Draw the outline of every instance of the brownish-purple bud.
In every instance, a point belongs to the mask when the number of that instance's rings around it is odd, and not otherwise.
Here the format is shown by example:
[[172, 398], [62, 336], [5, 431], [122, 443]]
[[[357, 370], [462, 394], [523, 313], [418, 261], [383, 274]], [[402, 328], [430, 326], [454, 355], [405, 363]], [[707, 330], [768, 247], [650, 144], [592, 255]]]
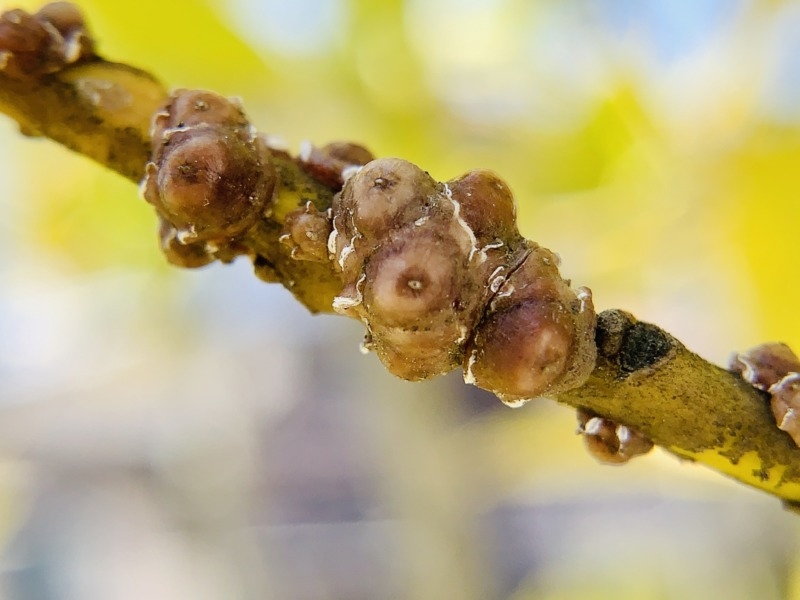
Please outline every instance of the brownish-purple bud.
[[534, 245], [522, 265], [500, 284], [483, 320], [479, 323], [467, 348], [465, 371], [465, 380], [492, 392], [509, 405], [516, 406], [536, 397], [579, 385], [586, 379], [593, 368], [596, 356], [594, 341], [595, 316], [589, 291], [584, 288], [574, 291], [559, 275], [554, 254]]
[[39, 20], [50, 22], [64, 37], [78, 30], [85, 30], [86, 24], [83, 16], [78, 7], [69, 2], [55, 2], [44, 5], [35, 15]]
[[534, 398], [548, 392], [564, 374], [575, 347], [573, 319], [557, 302], [528, 300], [494, 313], [480, 324], [468, 350], [469, 354], [467, 369], [468, 376], [480, 387], [492, 391], [505, 401], [513, 403]]
[[253, 133], [238, 101], [234, 99], [229, 99], [209, 91], [180, 89], [175, 91], [166, 105], [154, 116], [151, 134], [154, 140], [162, 140], [166, 143], [170, 141], [170, 130], [185, 129], [200, 125], [213, 126], [221, 126], [232, 129], [235, 134], [247, 140], [252, 139]]
[[459, 202], [462, 218], [472, 229], [477, 239], [484, 245], [496, 241], [511, 240], [519, 236], [516, 224], [516, 210], [512, 192], [506, 183], [493, 172], [486, 170], [473, 170], [447, 183], [453, 198]]
[[94, 42], [89, 33], [83, 16], [77, 6], [68, 2], [53, 2], [44, 6], [35, 14], [36, 18], [53, 26], [61, 36], [61, 40], [55, 40], [54, 44], [56, 51], [62, 54], [64, 62], [68, 64], [94, 56]]
[[161, 245], [161, 249], [170, 264], [184, 268], [198, 268], [209, 264], [215, 260], [213, 254], [209, 252], [206, 242], [199, 242], [181, 243], [177, 238], [177, 231], [171, 224], [160, 218], [159, 219], [160, 223], [159, 230], [159, 234]]
[[362, 145], [350, 142], [332, 142], [322, 147], [321, 151], [332, 158], [340, 161], [346, 165], [365, 165], [375, 159], [373, 154], [366, 148]]
[[177, 230], [177, 242], [221, 241], [241, 235], [263, 214], [273, 195], [276, 177], [268, 149], [254, 134], [236, 103], [211, 93], [182, 90], [176, 94], [165, 108], [156, 115], [154, 120], [153, 159], [147, 166], [142, 188], [145, 199], [155, 206], [160, 216]]
[[730, 369], [740, 374], [743, 379], [758, 389], [766, 391], [771, 395], [770, 404], [777, 426], [791, 436], [796, 445], [800, 446], [800, 360], [785, 343], [767, 343], [755, 347], [747, 351], [733, 356], [730, 362]]
[[49, 40], [48, 34], [40, 20], [21, 9], [13, 9], [0, 14], [0, 46], [5, 51], [17, 54], [25, 54], [38, 52], [45, 48]]
[[357, 263], [361, 254], [355, 251], [352, 266], [360, 265], [353, 278], [345, 278], [345, 287], [334, 303], [334, 308], [341, 313], [364, 320], [371, 335], [371, 346], [390, 372], [405, 379], [420, 380], [450, 371], [458, 364], [469, 329], [477, 319], [480, 297], [472, 292], [467, 265], [467, 254], [451, 236], [459, 230], [449, 227], [449, 221], [439, 218], [433, 219], [418, 228], [412, 224], [400, 229], [366, 256], [366, 264]]
[[21, 78], [30, 75], [39, 74], [46, 66], [49, 61], [49, 53], [50, 35], [41, 22], [31, 15], [20, 9], [15, 9], [3, 13], [0, 17], [0, 70], [12, 77]]
[[9, 10], [0, 15], [0, 71], [11, 77], [20, 79], [36, 77], [46, 74], [56, 72], [68, 65], [94, 57], [93, 44], [86, 29], [82, 16], [75, 6], [67, 3], [53, 3], [46, 6], [33, 15], [19, 9]]
[[345, 181], [353, 170], [372, 161], [374, 157], [366, 148], [360, 145], [348, 142], [334, 142], [318, 148], [308, 143], [304, 144], [301, 150], [299, 158], [301, 167], [314, 178], [335, 190], [341, 189]]
[[240, 234], [255, 222], [267, 199], [271, 196], [273, 181], [265, 176], [263, 166], [251, 147], [234, 136], [227, 136], [209, 126], [173, 134], [170, 151], [163, 154], [159, 163], [148, 167], [148, 185], [145, 190], [147, 199], [154, 204], [162, 216], [183, 233], [186, 240], [232, 237]]
[[411, 231], [380, 247], [368, 260], [365, 271], [364, 299], [366, 308], [371, 316], [382, 325], [390, 327], [412, 327], [416, 325], [420, 330], [432, 325], [442, 311], [452, 311], [454, 302], [461, 290], [459, 285], [465, 262], [458, 252], [458, 248], [440, 232], [428, 230], [416, 235]]
[[[405, 160], [394, 158], [382, 158], [370, 162], [348, 180], [339, 196], [334, 199], [333, 213], [337, 215], [348, 213], [353, 224], [342, 231], [343, 237], [347, 236], [348, 230], [354, 230], [371, 244], [387, 235], [392, 230], [426, 216], [432, 200], [440, 191], [440, 186], [425, 172], [415, 165]], [[348, 240], [341, 240], [340, 244], [346, 244]]]
[[284, 221], [284, 232], [279, 238], [281, 242], [291, 248], [291, 255], [293, 259], [319, 262], [327, 262], [329, 258], [327, 242], [332, 230], [331, 218], [327, 212], [318, 211], [310, 200], [304, 206], [287, 214]]

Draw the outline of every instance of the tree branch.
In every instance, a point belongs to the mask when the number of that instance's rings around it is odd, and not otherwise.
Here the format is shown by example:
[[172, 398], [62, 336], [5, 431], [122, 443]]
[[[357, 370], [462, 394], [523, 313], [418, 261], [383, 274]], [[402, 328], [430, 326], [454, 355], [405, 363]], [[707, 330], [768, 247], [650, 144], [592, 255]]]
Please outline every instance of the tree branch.
[[[24, 134], [50, 138], [137, 183], [147, 176], [143, 186], [146, 198], [156, 206], [162, 226], [162, 247], [170, 261], [182, 266], [200, 266], [215, 258], [227, 262], [243, 254], [252, 260], [259, 278], [286, 286], [311, 312], [339, 312], [363, 319], [372, 333], [380, 329], [362, 313], [346, 313], [361, 302], [343, 295], [348, 285], [347, 256], [362, 250], [334, 245], [331, 257], [319, 250], [319, 237], [328, 237], [330, 222], [327, 211], [338, 201], [340, 213], [352, 215], [359, 209], [347, 204], [347, 193], [339, 194], [349, 165], [362, 165], [370, 159], [359, 146], [339, 144], [308, 152], [302, 159], [270, 146], [268, 137], [252, 137], [240, 111], [216, 120], [207, 104], [212, 96], [193, 97], [195, 110], [212, 114], [198, 131], [225, 152], [231, 138], [241, 139], [234, 151], [252, 154], [257, 188], [270, 190], [266, 203], [239, 227], [226, 212], [224, 236], [193, 229], [185, 229], [182, 213], [176, 213], [162, 178], [172, 154], [196, 139], [183, 122], [174, 122], [181, 98], [170, 100], [164, 88], [149, 74], [127, 65], [101, 60], [85, 42], [80, 55], [66, 47], [71, 40], [87, 41], [51, 16], [37, 17], [51, 36], [33, 60], [8, 41], [21, 20], [10, 12], [0, 26], [0, 94], [0, 110], [18, 122]], [[503, 279], [486, 279], [477, 308], [463, 309], [453, 327], [463, 322], [473, 329], [509, 314], [501, 299], [509, 281], [533, 263], [535, 285], [545, 281], [549, 302], [572, 303], [571, 322], [544, 322], [548, 341], [565, 329], [584, 329], [597, 363], [581, 358], [572, 373], [558, 374], [563, 385], [546, 387], [547, 394], [563, 403], [627, 426], [678, 456], [702, 464], [791, 503], [800, 502], [800, 448], [775, 423], [765, 395], [737, 375], [704, 361], [658, 327], [640, 322], [621, 310], [600, 313], [595, 330], [588, 319], [591, 299], [565, 290], [559, 275], [551, 273], [547, 251], [519, 237], [514, 224], [496, 235], [508, 246], [494, 255], [491, 243], [480, 249], [488, 258], [486, 264], [473, 261], [480, 228], [457, 202], [433, 206], [431, 220], [447, 217], [448, 223], [466, 224], [465, 231], [447, 235], [471, 235], [473, 246], [464, 268], [470, 272], [500, 265], [509, 267]], [[486, 346], [493, 342], [488, 333], [472, 335], [464, 332], [444, 366], [449, 371], [455, 359], [465, 366], [465, 378], [474, 378], [473, 367]], [[394, 346], [386, 345], [378, 353], [392, 372], [414, 380], [440, 371], [419, 367], [422, 358], [393, 357]], [[467, 181], [472, 187], [486, 184], [486, 178], [475, 180], [464, 177], [445, 184], [430, 183], [415, 171], [413, 185], [431, 185], [431, 198], [450, 198]], [[582, 340], [571, 338], [565, 356], [571, 360]], [[367, 258], [360, 257], [356, 273], [367, 273], [371, 247]], [[511, 402], [522, 395], [502, 388], [497, 393]], [[353, 280], [353, 293], [361, 294], [362, 280]], [[189, 178], [185, 161], [177, 171]], [[243, 173], [240, 180], [247, 183], [251, 174]], [[53, 38], [62, 45], [54, 52]], [[503, 195], [491, 197], [502, 205]], [[333, 231], [340, 234], [334, 217]], [[354, 236], [370, 237], [356, 230]], [[153, 130], [157, 137], [153, 154]]]
[[588, 381], [582, 386], [559, 395], [558, 400], [563, 403], [588, 409], [609, 419], [625, 424], [681, 458], [695, 461], [790, 502], [800, 500], [800, 450], [789, 435], [777, 428], [769, 407], [768, 398], [736, 374], [713, 365], [685, 348], [680, 342], [656, 326], [640, 322], [624, 311], [610, 310], [599, 315], [597, 331], [598, 362]]

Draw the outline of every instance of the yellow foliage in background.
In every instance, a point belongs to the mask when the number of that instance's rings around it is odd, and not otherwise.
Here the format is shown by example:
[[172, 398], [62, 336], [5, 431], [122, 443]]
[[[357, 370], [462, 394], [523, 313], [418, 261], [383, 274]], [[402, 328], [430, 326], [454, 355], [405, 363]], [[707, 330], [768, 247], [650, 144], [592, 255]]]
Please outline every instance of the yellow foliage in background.
[[[444, 180], [474, 167], [492, 168], [506, 178], [516, 193], [524, 233], [563, 254], [566, 272], [593, 288], [600, 307], [620, 306], [667, 327], [703, 353], [721, 361], [725, 352], [768, 338], [800, 344], [800, 331], [791, 316], [791, 282], [784, 270], [799, 257], [791, 233], [797, 189], [798, 112], [776, 117], [772, 95], [794, 92], [790, 26], [797, 24], [797, 3], [702, 3], [706, 9], [685, 9], [687, 23], [694, 19], [710, 21], [688, 41], [679, 34], [654, 30], [659, 10], [645, 7], [624, 18], [615, 3], [486, 1], [465, 3], [310, 1], [292, 7], [281, 2], [142, 2], [131, 4], [87, 0], [78, 3], [89, 16], [104, 55], [143, 66], [173, 86], [207, 88], [242, 97], [258, 128], [284, 137], [295, 149], [304, 138], [320, 144], [336, 139], [359, 140], [380, 155], [403, 155]], [[159, 262], [154, 249], [148, 251], [150, 222], [147, 209], [132, 199], [129, 186], [76, 159], [48, 149], [48, 178], [35, 177], [41, 147], [17, 142], [23, 154], [31, 154], [32, 203], [42, 202], [31, 221], [38, 238], [88, 268]], [[37, 2], [19, 2], [33, 10]]]
[[[491, 168], [505, 178], [516, 193], [521, 230], [530, 238], [562, 255], [564, 275], [592, 288], [597, 308], [622, 308], [663, 327], [705, 357], [723, 363], [730, 352], [772, 339], [800, 348], [800, 320], [794, 314], [800, 204], [800, 1], [625, 2], [572, 0], [437, 0], [167, 1], [80, 0], [104, 56], [148, 69], [172, 87], [206, 88], [244, 98], [245, 109], [258, 129], [283, 137], [295, 151], [306, 138], [319, 145], [335, 140], [357, 140], [378, 155], [406, 157], [444, 181], [472, 168]], [[490, 598], [494, 565], [483, 561], [485, 550], [460, 529], [501, 503], [592, 506], [592, 494], [607, 487], [631, 493], [658, 490], [671, 499], [701, 498], [702, 475], [663, 456], [610, 474], [583, 458], [566, 412], [548, 408], [463, 417], [462, 398], [443, 383], [403, 389], [374, 368], [356, 367], [358, 375], [341, 378], [379, 404], [388, 396], [403, 408], [359, 408], [375, 454], [376, 469], [384, 469], [382, 511], [396, 509], [416, 524], [439, 524], [441, 531], [409, 528], [393, 540], [402, 553], [420, 558], [408, 568], [409, 598]], [[131, 385], [139, 379], [125, 368], [141, 362], [155, 344], [162, 354], [211, 352], [197, 372], [212, 372], [225, 359], [223, 350], [208, 349], [231, 324], [211, 310], [194, 314], [192, 303], [209, 302], [220, 287], [241, 285], [244, 278], [222, 274], [224, 269], [247, 271], [242, 264], [183, 275], [165, 266], [158, 251], [153, 213], [128, 182], [48, 142], [24, 139], [3, 121], [0, 142], [4, 247], [15, 251], [0, 258], [0, 316], [23, 314], [39, 324], [58, 308], [30, 309], [41, 281], [111, 303], [128, 294], [126, 314], [104, 310], [93, 326], [97, 304], [59, 317], [89, 327], [117, 327], [131, 335], [131, 346], [112, 348], [123, 357], [100, 378], [112, 382], [119, 368]], [[567, 587], [569, 560], [601, 553], [595, 540], [540, 576], [520, 579], [511, 598], [565, 598], [612, 597], [743, 597], [755, 589], [777, 599], [779, 592], [744, 575], [710, 589], [688, 576], [682, 584], [628, 547], [621, 555], [643, 562], [642, 571], [622, 586], [626, 563], [595, 589], [589, 576]], [[37, 354], [42, 347], [69, 354], [64, 338], [41, 333], [46, 343], [22, 354], [0, 342], [0, 366], [16, 378], [5, 394], [19, 402], [48, 396], [24, 391], [54, 365]], [[311, 344], [274, 337], [274, 356], [297, 352], [288, 362], [303, 382]], [[684, 542], [665, 540], [657, 559], [687, 573], [677, 554]], [[249, 327], [234, 331], [245, 346], [258, 336], [260, 313], [248, 308]], [[340, 335], [357, 362], [355, 332], [330, 329], [331, 340]], [[324, 321], [291, 314], [292, 327], [316, 329]], [[75, 369], [77, 391], [96, 385], [86, 371]], [[287, 302], [269, 297], [263, 310], [287, 310]], [[732, 491], [711, 483], [713, 502]], [[274, 399], [278, 422], [291, 411]], [[165, 363], [157, 376], [166, 379], [178, 370]], [[116, 294], [96, 283], [116, 278]], [[24, 0], [14, 5], [34, 10], [40, 3]], [[254, 374], [248, 386], [269, 388]], [[569, 539], [582, 540], [577, 524]], [[757, 574], [769, 572], [765, 558]], [[180, 396], [178, 385], [165, 396]]]

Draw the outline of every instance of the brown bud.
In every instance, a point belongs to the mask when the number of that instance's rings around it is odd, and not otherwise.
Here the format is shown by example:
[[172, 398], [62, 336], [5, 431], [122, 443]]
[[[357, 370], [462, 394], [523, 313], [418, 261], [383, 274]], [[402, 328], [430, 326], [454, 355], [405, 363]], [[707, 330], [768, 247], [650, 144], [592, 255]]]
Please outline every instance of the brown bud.
[[237, 104], [214, 94], [200, 91], [182, 90], [172, 97], [166, 107], [154, 117], [153, 161], [147, 165], [142, 187], [144, 196], [178, 232], [176, 241], [183, 243], [231, 238], [243, 234], [263, 213], [271, 199], [277, 179], [268, 148], [255, 137]]
[[49, 59], [48, 49], [50, 41], [50, 36], [42, 23], [26, 12], [20, 9], [15, 9], [3, 13], [0, 17], [0, 69], [11, 77], [20, 78], [37, 75], [46, 69]]
[[186, 232], [187, 239], [207, 239], [236, 236], [253, 224], [272, 192], [273, 180], [264, 176], [264, 170], [251, 148], [235, 137], [227, 136], [209, 126], [173, 135], [171, 151], [164, 154], [154, 181], [158, 193], [146, 196], [178, 230]]
[[69, 2], [52, 2], [39, 9], [35, 15], [39, 20], [50, 22], [64, 37], [77, 30], [81, 30], [85, 29], [86, 25], [84, 18], [78, 7]]
[[611, 420], [603, 418], [590, 411], [583, 409], [578, 409], [577, 413], [578, 423], [578, 433], [582, 434], [588, 451], [597, 460], [606, 464], [619, 465], [627, 463], [631, 458], [648, 453], [654, 446], [652, 441], [624, 425], [618, 424]]
[[253, 137], [249, 124], [238, 102], [204, 90], [188, 90], [182, 89], [174, 92], [166, 106], [155, 115], [154, 119], [152, 135], [155, 140], [169, 141], [170, 136], [165, 134], [171, 129], [189, 128], [200, 125], [216, 125], [234, 129], [235, 133], [248, 140]]
[[571, 316], [558, 304], [553, 302], [525, 301], [493, 314], [480, 324], [471, 344], [468, 348], [467, 374], [479, 387], [492, 391], [505, 401], [515, 402], [534, 398], [549, 391], [566, 370], [574, 348], [574, 339]]
[[25, 54], [38, 52], [45, 48], [49, 40], [49, 36], [42, 23], [33, 16], [21, 9], [13, 9], [0, 14], [0, 47], [5, 51], [18, 54]]
[[462, 217], [472, 229], [476, 238], [484, 245], [496, 241], [512, 240], [519, 236], [516, 224], [516, 209], [512, 193], [508, 185], [493, 172], [485, 170], [473, 170], [447, 183], [453, 198], [459, 202]]
[[386, 327], [415, 327], [422, 330], [432, 327], [442, 311], [452, 311], [454, 301], [460, 291], [459, 281], [464, 267], [456, 246], [439, 232], [427, 230], [416, 235], [412, 229], [405, 235], [400, 235], [393, 241], [379, 248], [369, 259], [366, 266], [366, 282], [364, 286], [365, 305], [371, 317]]
[[[362, 167], [360, 171], [347, 181], [341, 193], [334, 201], [334, 214], [350, 213], [352, 221], [351, 227], [371, 243], [387, 235], [391, 230], [424, 217], [433, 197], [439, 192], [439, 188], [434, 180], [428, 174], [412, 163], [397, 158], [384, 158], [375, 160]], [[344, 238], [348, 232], [343, 230]]]
[[[452, 239], [448, 221], [433, 219], [419, 227], [412, 224], [398, 230], [374, 251], [367, 254], [366, 264], [358, 268], [357, 278], [346, 277], [344, 289], [333, 305], [337, 312], [362, 319], [370, 332], [370, 345], [389, 371], [408, 380], [424, 379], [450, 371], [458, 364], [469, 329], [477, 318], [479, 296], [468, 296], [469, 302], [461, 302], [461, 295], [472, 289], [468, 282], [467, 256]], [[354, 261], [359, 261], [360, 253], [356, 250]]]
[[37, 19], [50, 24], [57, 30], [61, 37], [60, 43], [56, 42], [57, 51], [62, 55], [65, 63], [69, 64], [85, 58], [89, 58], [95, 55], [94, 50], [94, 42], [87, 29], [83, 15], [74, 4], [67, 2], [54, 2], [44, 6], [35, 15]]
[[43, 7], [35, 16], [19, 9], [9, 10], [0, 15], [0, 71], [11, 77], [22, 79], [56, 72], [65, 66], [94, 56], [92, 41], [88, 34], [81, 14], [73, 5], [66, 3], [54, 3]]
[[364, 146], [347, 142], [333, 142], [319, 149], [309, 144], [300, 152], [300, 163], [304, 170], [314, 178], [334, 189], [341, 189], [345, 181], [349, 169], [367, 164], [375, 158]]
[[755, 347], [731, 357], [729, 366], [730, 370], [739, 373], [751, 385], [765, 391], [778, 382], [790, 372], [800, 372], [800, 360], [786, 344], [780, 343], [767, 343]]
[[305, 260], [319, 262], [325, 262], [329, 261], [327, 243], [331, 230], [331, 220], [327, 212], [318, 211], [312, 202], [308, 201], [305, 206], [287, 214], [284, 221], [284, 232], [279, 239], [284, 244], [291, 248], [291, 257], [297, 260]]
[[321, 150], [326, 154], [332, 158], [338, 160], [347, 165], [365, 165], [370, 162], [375, 158], [369, 150], [363, 146], [350, 142], [334, 142], [324, 145]]
[[771, 387], [769, 391], [772, 395], [771, 408], [777, 424], [780, 429], [789, 433], [796, 445], [800, 446], [800, 373], [793, 372], [789, 374]]
[[215, 260], [214, 256], [208, 250], [206, 242], [192, 242], [184, 244], [178, 241], [177, 236], [178, 233], [172, 225], [160, 218], [160, 223], [159, 234], [162, 251], [170, 264], [184, 268], [198, 268], [207, 265]]
[[596, 348], [593, 341], [595, 317], [589, 291], [582, 288], [576, 292], [558, 274], [554, 255], [545, 249], [534, 246], [522, 264], [500, 286], [467, 348], [464, 379], [494, 393], [502, 400], [514, 406], [538, 396], [578, 385], [586, 379], [594, 366]]

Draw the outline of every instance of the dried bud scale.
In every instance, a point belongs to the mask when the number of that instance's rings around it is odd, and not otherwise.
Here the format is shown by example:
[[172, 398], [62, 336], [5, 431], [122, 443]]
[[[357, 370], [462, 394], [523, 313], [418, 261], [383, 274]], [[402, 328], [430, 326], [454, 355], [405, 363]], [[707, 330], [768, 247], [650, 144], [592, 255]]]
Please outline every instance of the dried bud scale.
[[770, 405], [778, 428], [789, 433], [796, 445], [800, 446], [800, 360], [785, 343], [767, 343], [755, 347], [747, 351], [733, 356], [730, 361], [730, 369], [741, 375], [743, 379], [756, 388], [767, 392], [771, 395]]

